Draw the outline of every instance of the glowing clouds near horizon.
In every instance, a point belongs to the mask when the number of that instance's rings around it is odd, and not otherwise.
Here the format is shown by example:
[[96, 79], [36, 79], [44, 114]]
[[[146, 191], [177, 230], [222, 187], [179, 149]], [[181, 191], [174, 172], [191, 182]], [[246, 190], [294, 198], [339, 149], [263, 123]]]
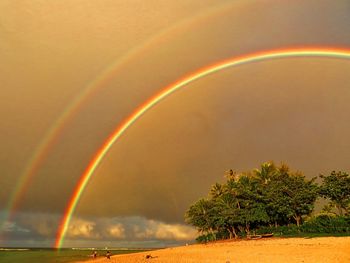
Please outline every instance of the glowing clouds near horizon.
[[[176, 242], [190, 242], [195, 238], [196, 230], [192, 227], [181, 224], [171, 224], [156, 220], [150, 220], [143, 217], [135, 216], [131, 217], [72, 217], [71, 223], [67, 231], [67, 245], [75, 247], [83, 242], [99, 244], [98, 246], [104, 247], [111, 242], [116, 246], [127, 247], [139, 246], [140, 242], [144, 241], [153, 244], [154, 240], [159, 240], [158, 244]], [[43, 245], [54, 238], [54, 232], [52, 232], [52, 224], [58, 222], [59, 216], [51, 216], [49, 221], [45, 214], [41, 214], [21, 213], [16, 215], [18, 223], [6, 223], [3, 230], [8, 234], [16, 235], [17, 242], [23, 240], [23, 235], [34, 238]]]

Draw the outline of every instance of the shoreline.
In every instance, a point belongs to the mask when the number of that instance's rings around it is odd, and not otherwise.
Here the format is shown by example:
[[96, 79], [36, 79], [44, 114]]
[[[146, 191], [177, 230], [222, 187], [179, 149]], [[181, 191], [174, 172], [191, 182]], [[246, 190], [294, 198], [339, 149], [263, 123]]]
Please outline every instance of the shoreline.
[[[292, 237], [288, 238], [279, 238], [281, 237], [252, 240], [246, 240], [230, 241], [224, 240], [206, 244], [198, 244], [154, 250], [129, 254], [119, 255], [112, 256], [110, 260], [103, 257], [86, 261], [80, 261], [79, 263], [85, 262], [92, 263], [100, 263], [104, 262], [119, 263], [159, 262], [166, 263], [217, 263], [221, 262], [226, 263], [227, 261], [231, 263], [276, 262], [290, 263], [299, 262], [323, 262], [327, 263], [340, 262], [350, 262], [350, 236], [345, 237], [333, 237], [297, 238]], [[151, 258], [146, 258], [147, 255], [151, 255]]]

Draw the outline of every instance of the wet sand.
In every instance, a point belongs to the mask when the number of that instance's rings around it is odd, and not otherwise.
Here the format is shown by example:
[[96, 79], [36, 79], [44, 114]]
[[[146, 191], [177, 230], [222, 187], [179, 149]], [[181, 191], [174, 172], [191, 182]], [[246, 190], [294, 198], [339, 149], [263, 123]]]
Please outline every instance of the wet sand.
[[[194, 245], [157, 250], [132, 254], [112, 256], [110, 260], [103, 258], [98, 258], [87, 262], [102, 263], [108, 262], [113, 263], [138, 263], [149, 262], [156, 263], [160, 262], [165, 263], [239, 263], [258, 263], [269, 263], [274, 262], [283, 263], [302, 262], [319, 263], [350, 262], [350, 237], [322, 237], [318, 238], [276, 238], [253, 240], [229, 241], [220, 242], [203, 245]], [[146, 255], [150, 255], [153, 257], [146, 260]]]

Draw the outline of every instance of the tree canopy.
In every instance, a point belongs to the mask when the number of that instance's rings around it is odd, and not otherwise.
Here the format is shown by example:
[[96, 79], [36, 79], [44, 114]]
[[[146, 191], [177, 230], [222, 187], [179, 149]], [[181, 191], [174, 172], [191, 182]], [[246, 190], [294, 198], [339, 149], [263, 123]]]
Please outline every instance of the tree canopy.
[[313, 212], [316, 200], [319, 195], [329, 199], [332, 204], [339, 209], [341, 215], [348, 210], [350, 199], [350, 178], [348, 174], [343, 172], [333, 172], [328, 176], [320, 175], [323, 181], [321, 187], [316, 184], [316, 177], [308, 179], [300, 172], [292, 172], [286, 164], [277, 166], [272, 162], [265, 162], [257, 169], [241, 173], [231, 172], [227, 175], [225, 183], [215, 183], [211, 188], [207, 198], [202, 198], [196, 202], [186, 211], [185, 216], [186, 222], [196, 227], [201, 234], [205, 236], [210, 235], [212, 239], [221, 238], [237, 238], [243, 235], [250, 235], [251, 231], [254, 231], [262, 227], [272, 227], [295, 225], [299, 228], [303, 222], [303, 219], [308, 216]]
[[339, 171], [332, 171], [330, 175], [320, 175], [322, 180], [322, 184], [320, 187], [320, 191], [321, 196], [330, 200], [332, 205], [338, 209], [338, 214], [343, 215], [345, 211], [345, 213], [349, 213], [350, 197], [350, 176], [348, 173]]

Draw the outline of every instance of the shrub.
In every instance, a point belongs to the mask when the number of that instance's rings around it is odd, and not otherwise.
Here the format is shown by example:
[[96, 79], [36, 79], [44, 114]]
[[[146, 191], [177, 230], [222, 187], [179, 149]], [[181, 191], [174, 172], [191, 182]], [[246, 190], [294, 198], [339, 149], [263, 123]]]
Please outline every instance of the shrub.
[[281, 236], [296, 235], [300, 232], [298, 227], [297, 226], [293, 224], [294, 225], [284, 226], [276, 226], [278, 227], [270, 226], [266, 226], [258, 228], [256, 231], [257, 234], [261, 234], [274, 233], [275, 236]]
[[305, 233], [350, 233], [350, 218], [346, 217], [338, 216], [333, 215], [335, 214], [327, 213], [322, 213], [311, 218], [301, 226], [301, 231]]
[[205, 243], [213, 241], [215, 241], [215, 238], [213, 234], [209, 233], [210, 234], [204, 234], [197, 237], [196, 240], [199, 243]]

